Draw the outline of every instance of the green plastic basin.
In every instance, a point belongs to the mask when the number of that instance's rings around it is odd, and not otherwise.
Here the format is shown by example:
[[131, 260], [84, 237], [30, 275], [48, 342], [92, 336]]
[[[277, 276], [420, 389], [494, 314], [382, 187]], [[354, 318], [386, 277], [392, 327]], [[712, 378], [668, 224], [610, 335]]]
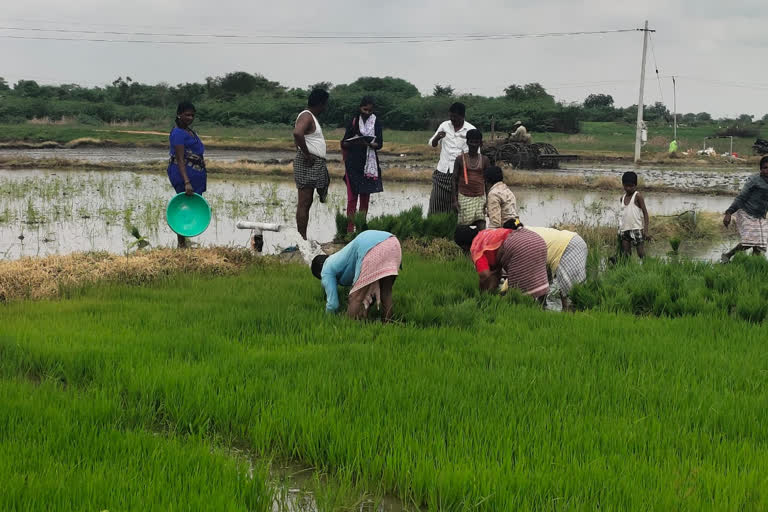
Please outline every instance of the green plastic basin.
[[198, 236], [206, 230], [211, 220], [211, 210], [207, 201], [200, 194], [195, 194], [188, 196], [184, 193], [179, 193], [169, 201], [166, 211], [166, 219], [169, 226], [176, 234], [188, 237]]

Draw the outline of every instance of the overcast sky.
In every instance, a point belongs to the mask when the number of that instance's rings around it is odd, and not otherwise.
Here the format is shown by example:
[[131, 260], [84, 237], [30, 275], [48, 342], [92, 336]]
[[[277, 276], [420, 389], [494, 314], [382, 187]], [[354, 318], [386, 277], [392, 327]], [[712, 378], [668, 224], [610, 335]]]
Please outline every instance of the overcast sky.
[[[539, 38], [413, 42], [440, 35], [465, 36], [611, 30], [641, 27], [646, 18], [655, 30], [648, 56], [645, 102], [663, 101], [672, 109], [672, 75], [678, 76], [677, 103], [679, 113], [707, 111], [718, 117], [749, 113], [761, 117], [768, 112], [768, 1], [764, 0], [533, 0], [525, 3], [514, 0], [481, 0], [454, 2], [447, 0], [338, 1], [186, 0], [4, 0], [0, 17], [0, 75], [12, 83], [23, 78], [45, 83], [75, 83], [101, 86], [123, 75], [145, 83], [197, 81], [236, 70], [260, 73], [287, 86], [303, 86], [321, 81], [343, 84], [363, 75], [401, 77], [414, 83], [423, 93], [430, 93], [435, 83], [448, 84], [460, 92], [497, 96], [510, 83], [540, 82], [560, 101], [582, 101], [590, 92], [610, 93], [621, 107], [637, 103], [642, 32]], [[189, 42], [177, 44], [14, 39], [7, 36], [31, 38], [124, 39]], [[413, 36], [409, 42], [356, 44], [350, 35]], [[300, 36], [336, 36], [342, 39], [285, 39]], [[104, 32], [146, 32], [167, 35], [123, 35]], [[257, 41], [291, 43], [279, 45], [251, 44]], [[239, 38], [207, 37], [238, 34]], [[656, 65], [662, 80], [656, 80]], [[93, 32], [52, 32], [57, 30]], [[19, 28], [48, 30], [24, 31]]]

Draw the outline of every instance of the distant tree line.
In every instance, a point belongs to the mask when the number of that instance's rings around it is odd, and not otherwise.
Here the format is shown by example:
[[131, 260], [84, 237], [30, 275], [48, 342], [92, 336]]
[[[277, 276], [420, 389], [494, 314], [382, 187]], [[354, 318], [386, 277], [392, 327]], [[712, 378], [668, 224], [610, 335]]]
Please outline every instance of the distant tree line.
[[[614, 121], [635, 123], [636, 106], [616, 107], [613, 98], [606, 94], [590, 94], [580, 105], [559, 102], [538, 83], [508, 86], [500, 96], [457, 95], [450, 85], [435, 84], [432, 95], [423, 96], [414, 85], [403, 79], [390, 77], [362, 77], [349, 84], [318, 83], [302, 88], [288, 88], [259, 74], [232, 72], [220, 77], [209, 77], [202, 83], [186, 83], [173, 86], [166, 83], [151, 85], [141, 83], [128, 76], [118, 78], [105, 87], [83, 87], [75, 84], [41, 85], [32, 80], [21, 80], [11, 86], [0, 77], [0, 122], [11, 123], [37, 118], [74, 118], [85, 124], [166, 120], [173, 116], [176, 103], [183, 100], [194, 101], [201, 121], [234, 127], [264, 124], [292, 124], [298, 112], [304, 108], [309, 89], [320, 87], [329, 90], [332, 96], [324, 123], [341, 127], [355, 111], [362, 95], [372, 94], [377, 102], [377, 113], [388, 128], [406, 130], [433, 129], [445, 118], [450, 102], [461, 101], [467, 105], [469, 121], [487, 131], [493, 121], [498, 131], [510, 130], [515, 121], [520, 120], [532, 131], [578, 133], [580, 121]], [[664, 104], [658, 102], [645, 108], [645, 119], [649, 122], [671, 122], [672, 114]], [[712, 123], [712, 117], [706, 112], [677, 115], [680, 124]], [[745, 114], [730, 122], [752, 125], [753, 117]]]

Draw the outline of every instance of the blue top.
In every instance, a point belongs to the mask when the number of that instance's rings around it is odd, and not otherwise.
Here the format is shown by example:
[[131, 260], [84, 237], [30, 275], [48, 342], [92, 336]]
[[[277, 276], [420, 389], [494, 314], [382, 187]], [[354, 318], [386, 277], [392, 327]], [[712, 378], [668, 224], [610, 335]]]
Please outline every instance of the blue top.
[[187, 150], [196, 155], [204, 155], [204, 146], [200, 138], [179, 127], [174, 127], [171, 132], [169, 137], [170, 141], [170, 149], [169, 153], [171, 157], [175, 157], [175, 146], [179, 145], [183, 145], [186, 153]]
[[170, 182], [178, 194], [185, 191], [185, 187], [184, 180], [179, 169], [175, 151], [176, 145], [182, 145], [184, 148], [184, 165], [187, 176], [195, 192], [202, 195], [205, 191], [207, 186], [207, 177], [204, 159], [204, 145], [198, 136], [178, 127], [174, 127], [169, 135], [170, 147], [169, 151], [170, 157], [167, 171]]
[[375, 246], [394, 235], [384, 231], [368, 230], [362, 232], [351, 242], [338, 252], [328, 257], [324, 263], [321, 273], [321, 281], [327, 297], [326, 312], [335, 312], [339, 309], [338, 285], [351, 286], [357, 281], [361, 270], [363, 260], [367, 253]]

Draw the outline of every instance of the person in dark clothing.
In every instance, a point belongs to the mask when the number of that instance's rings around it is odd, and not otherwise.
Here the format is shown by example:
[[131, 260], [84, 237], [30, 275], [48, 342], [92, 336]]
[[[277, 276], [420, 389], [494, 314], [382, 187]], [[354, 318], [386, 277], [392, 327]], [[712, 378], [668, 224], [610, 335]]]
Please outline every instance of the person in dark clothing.
[[721, 257], [722, 263], [727, 263], [736, 252], [752, 249], [754, 253], [765, 253], [768, 242], [768, 225], [766, 221], [766, 214], [768, 210], [768, 156], [763, 156], [760, 161], [760, 173], [750, 177], [739, 194], [724, 214], [723, 223], [727, 228], [733, 219], [739, 232], [741, 242]]
[[347, 187], [347, 212], [348, 222], [347, 231], [351, 233], [354, 229], [354, 218], [358, 208], [358, 198], [360, 212], [364, 217], [367, 212], [369, 204], [370, 194], [383, 192], [380, 166], [377, 151], [383, 147], [383, 138], [381, 124], [374, 113], [375, 104], [373, 98], [365, 95], [360, 102], [359, 110], [346, 125], [346, 131], [341, 143], [345, 166], [344, 180]]

